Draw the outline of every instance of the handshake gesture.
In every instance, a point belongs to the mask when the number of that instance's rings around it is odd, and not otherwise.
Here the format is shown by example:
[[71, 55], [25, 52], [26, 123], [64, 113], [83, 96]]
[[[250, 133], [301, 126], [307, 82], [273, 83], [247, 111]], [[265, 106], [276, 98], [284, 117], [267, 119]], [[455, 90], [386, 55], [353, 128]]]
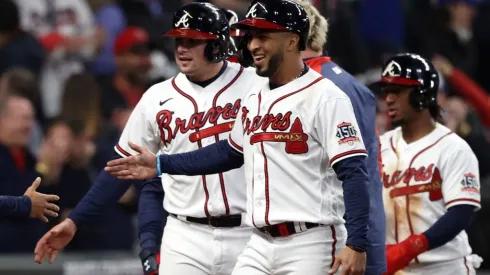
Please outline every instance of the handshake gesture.
[[145, 148], [137, 145], [133, 143], [129, 142], [130, 148], [140, 154], [133, 156], [131, 156], [114, 160], [108, 162], [106, 168], [105, 166], [105, 171], [121, 180], [143, 180], [150, 179], [154, 177], [160, 175], [157, 175], [157, 156]]

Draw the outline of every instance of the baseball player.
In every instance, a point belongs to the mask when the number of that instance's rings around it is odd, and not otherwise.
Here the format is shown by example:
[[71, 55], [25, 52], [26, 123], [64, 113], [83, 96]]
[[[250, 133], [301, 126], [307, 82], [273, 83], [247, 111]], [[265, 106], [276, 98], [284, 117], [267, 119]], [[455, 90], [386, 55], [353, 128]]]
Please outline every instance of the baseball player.
[[370, 212], [367, 251], [367, 258], [366, 275], [379, 275], [386, 272], [385, 240], [386, 236], [385, 227], [385, 216], [382, 198], [382, 186], [380, 174], [380, 170], [381, 164], [378, 165], [378, 157], [380, 156], [379, 143], [379, 139], [375, 129], [376, 105], [376, 100], [373, 93], [365, 86], [360, 83], [351, 75], [336, 64], [327, 56], [322, 53], [327, 40], [328, 22], [310, 2], [305, 0], [297, 0], [304, 8], [310, 20], [310, 29], [306, 49], [302, 53], [305, 63], [314, 70], [320, 73], [345, 92], [350, 99], [353, 105], [355, 114], [364, 143], [368, 152], [366, 164], [369, 176]]
[[[135, 153], [128, 145], [128, 140], [149, 148], [153, 153], [162, 152], [167, 154], [191, 151], [227, 138], [239, 111], [245, 94], [252, 86], [264, 80], [251, 69], [245, 69], [238, 64], [227, 62], [230, 38], [228, 23], [223, 13], [213, 5], [204, 3], [190, 3], [176, 12], [173, 22], [173, 29], [165, 35], [175, 38], [175, 54], [177, 63], [181, 71], [176, 77], [155, 85], [148, 90], [134, 109], [115, 149], [118, 155], [124, 158]], [[143, 248], [141, 256], [146, 274], [157, 274], [158, 257], [161, 261], [160, 274], [230, 274], [236, 262], [237, 255], [243, 250], [252, 230], [244, 224], [241, 213], [245, 212], [246, 200], [244, 172], [240, 169], [229, 172], [203, 176], [174, 176], [166, 174], [161, 177], [165, 193], [164, 208], [170, 215], [167, 222], [162, 242], [161, 258], [157, 255], [161, 250], [154, 245], [160, 242], [158, 230], [140, 235]], [[105, 205], [117, 199], [132, 181], [119, 181], [103, 171], [87, 195], [73, 211], [69, 218], [54, 228], [39, 241], [35, 251], [37, 262], [42, 262], [47, 255], [52, 263], [57, 252], [71, 240], [77, 228], [88, 224]], [[152, 222], [151, 217], [146, 217], [142, 222]], [[163, 207], [160, 199], [159, 208]]]
[[471, 224], [475, 211], [480, 208], [480, 192], [478, 162], [473, 152], [465, 141], [438, 122], [440, 109], [436, 101], [439, 82], [438, 73], [429, 61], [416, 54], [399, 54], [388, 60], [383, 68], [380, 83], [385, 96], [391, 120], [401, 125], [381, 136], [383, 171], [383, 193], [386, 215], [387, 243], [386, 247], [388, 274], [429, 274], [436, 275], [441, 274], [462, 275], [475, 274], [474, 266], [478, 266], [476, 254], [472, 257], [467, 235], [464, 230]]
[[[366, 236], [369, 210], [368, 178], [364, 162], [367, 155], [349, 97], [330, 81], [326, 79], [303, 63], [300, 52], [305, 49], [308, 36], [309, 21], [305, 11], [297, 2], [288, 0], [254, 0], [249, 8], [245, 19], [234, 26], [246, 32], [239, 49], [242, 64], [253, 64], [257, 74], [269, 78], [264, 84], [250, 90], [243, 102], [233, 129], [227, 141], [221, 141], [194, 152], [174, 155], [160, 154], [157, 158], [149, 149], [130, 143], [131, 148], [141, 154], [109, 162], [106, 170], [115, 176], [125, 179], [143, 179], [162, 174], [184, 174], [188, 175], [213, 174], [230, 170], [244, 165], [247, 184], [247, 224], [253, 227], [254, 231], [232, 274], [236, 275], [273, 274], [335, 274], [341, 265], [342, 274], [364, 274], [366, 262]], [[347, 219], [345, 227], [343, 217], [345, 211]]]

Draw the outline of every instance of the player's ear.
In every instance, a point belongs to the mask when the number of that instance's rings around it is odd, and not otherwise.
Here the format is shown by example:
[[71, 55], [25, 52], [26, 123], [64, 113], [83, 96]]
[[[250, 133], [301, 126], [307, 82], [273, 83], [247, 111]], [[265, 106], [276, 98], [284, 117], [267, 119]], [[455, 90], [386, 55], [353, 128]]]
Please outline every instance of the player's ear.
[[299, 35], [298, 35], [294, 33], [289, 33], [289, 36], [287, 42], [287, 50], [290, 51], [297, 51], [299, 48], [299, 42], [300, 38]]

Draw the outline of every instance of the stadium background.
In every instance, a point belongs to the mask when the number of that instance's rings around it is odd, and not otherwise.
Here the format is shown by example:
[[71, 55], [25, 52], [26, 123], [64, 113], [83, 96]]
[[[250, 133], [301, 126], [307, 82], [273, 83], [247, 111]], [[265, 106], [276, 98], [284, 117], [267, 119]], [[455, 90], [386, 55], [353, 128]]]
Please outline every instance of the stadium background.
[[[87, 191], [98, 172], [112, 155], [112, 149], [132, 109], [148, 86], [171, 77], [178, 72], [173, 61], [172, 41], [162, 38], [161, 34], [170, 28], [173, 12], [189, 0], [14, 0], [17, 9], [3, 0], [0, 4], [0, 164], [0, 195], [21, 195], [5, 184], [15, 178], [27, 187], [32, 182], [35, 171], [43, 173], [42, 191], [61, 195], [61, 216], [51, 222], [49, 227], [63, 219]], [[333, 60], [376, 92], [376, 86], [371, 84], [379, 77], [381, 64], [389, 55], [404, 51], [415, 52], [432, 59], [445, 81], [441, 84], [439, 103], [443, 107], [446, 124], [468, 142], [479, 159], [482, 190], [482, 207], [468, 232], [474, 252], [484, 258], [480, 274], [490, 273], [490, 223], [489, 219], [490, 189], [490, 92], [490, 1], [464, 0], [311, 0], [329, 20], [329, 30], [326, 50]], [[79, 234], [53, 265], [34, 265], [33, 260], [33, 242], [48, 228], [40, 223], [0, 223], [0, 274], [141, 274], [138, 254], [136, 212], [138, 188], [134, 187], [123, 196], [116, 205], [108, 208], [100, 219]], [[242, 17], [250, 0], [211, 0], [216, 6], [233, 9]], [[378, 106], [377, 125], [381, 132], [388, 130], [391, 124], [385, 114], [386, 108], [380, 99]], [[7, 100], [7, 94], [20, 96], [35, 106]], [[10, 150], [15, 145], [22, 145], [26, 150]], [[26, 155], [31, 162], [25, 163]]]

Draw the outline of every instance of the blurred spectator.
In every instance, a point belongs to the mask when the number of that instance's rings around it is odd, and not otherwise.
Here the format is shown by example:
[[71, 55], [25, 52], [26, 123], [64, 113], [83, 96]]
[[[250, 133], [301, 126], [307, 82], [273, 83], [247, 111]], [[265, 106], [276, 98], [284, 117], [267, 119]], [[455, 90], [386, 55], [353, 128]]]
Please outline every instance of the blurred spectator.
[[20, 10], [21, 18], [21, 23], [24, 29], [35, 35], [40, 40], [44, 47], [50, 53], [41, 74], [41, 90], [44, 108], [47, 118], [53, 118], [58, 114], [60, 106], [61, 92], [64, 83], [69, 76], [75, 73], [81, 72], [84, 68], [84, 63], [92, 58], [103, 42], [103, 32], [95, 27], [93, 16], [85, 0], [49, 0], [43, 1], [21, 0], [16, 0]]
[[96, 24], [105, 32], [105, 41], [98, 56], [96, 58], [89, 66], [89, 71], [97, 75], [106, 74], [113, 74], [115, 71], [115, 60], [113, 52], [113, 48], [116, 37], [123, 31], [126, 26], [126, 19], [123, 11], [115, 0], [98, 0], [96, 4], [92, 3], [95, 12]]
[[473, 32], [473, 23], [477, 9], [475, 8], [479, 0], [440, 0], [440, 4], [447, 14], [447, 20], [440, 30], [436, 30], [428, 37], [429, 41], [430, 49], [431, 54], [435, 53], [446, 57], [457, 67], [466, 73], [473, 80], [477, 75], [478, 49]]
[[[57, 188], [62, 199], [60, 203], [62, 219], [67, 217], [70, 212], [90, 188], [98, 173], [104, 167], [106, 162], [113, 158], [114, 152], [113, 147], [116, 142], [97, 143], [103, 129], [112, 128], [105, 125], [101, 115], [101, 90], [94, 77], [88, 74], [77, 74], [71, 76], [66, 83], [63, 96], [60, 118], [54, 122], [50, 129], [50, 132], [64, 133], [64, 140], [68, 145], [66, 161], [62, 164]], [[108, 206], [103, 216], [92, 226], [81, 231], [67, 249], [69, 251], [92, 250], [131, 250], [134, 243], [134, 227], [131, 222], [134, 215], [135, 195], [133, 187], [123, 197], [117, 205]]]
[[114, 124], [119, 125], [121, 116], [127, 116], [126, 112], [126, 108], [131, 109], [135, 107], [143, 94], [149, 86], [149, 72], [151, 68], [149, 42], [149, 37], [146, 31], [137, 27], [129, 27], [120, 34], [116, 40], [114, 48], [114, 53], [116, 57], [116, 74], [98, 77], [103, 91], [102, 98], [102, 110], [104, 118], [110, 120]]
[[31, 34], [27, 33], [20, 29], [20, 24], [19, 11], [15, 3], [10, 0], [1, 0], [0, 5], [0, 76], [6, 71], [13, 67], [21, 67], [29, 70], [36, 75], [38, 76], [45, 60], [45, 53], [41, 45]]
[[480, 118], [486, 127], [490, 128], [490, 96], [487, 91], [483, 90], [479, 85], [472, 80], [463, 72], [455, 67], [445, 58], [441, 56], [435, 56], [433, 59], [433, 63], [438, 70], [445, 77], [456, 92], [470, 102], [477, 112]]
[[80, 121], [86, 128], [82, 131], [90, 138], [96, 138], [97, 133], [103, 125], [101, 113], [101, 90], [99, 84], [93, 76], [87, 73], [73, 75], [68, 79], [63, 90], [62, 104], [60, 113], [60, 117], [67, 121]]
[[[23, 195], [26, 189], [31, 186], [32, 180], [44, 173], [43, 178], [43, 183], [38, 190], [43, 193], [52, 193], [47, 183], [52, 179], [53, 170], [49, 171], [50, 166], [45, 164], [50, 161], [46, 156], [38, 161], [34, 155], [26, 148], [28, 144], [31, 131], [34, 119], [34, 112], [32, 104], [27, 98], [16, 95], [7, 94], [3, 101], [3, 106], [0, 106], [0, 168], [0, 194], [4, 195], [19, 196]], [[5, 237], [0, 238], [0, 253], [32, 252], [37, 241], [48, 229], [48, 225], [38, 220], [20, 218], [7, 220], [0, 222], [0, 234]]]
[[[98, 250], [105, 251], [109, 250], [132, 251], [135, 239], [135, 233], [132, 219], [135, 213], [135, 195], [134, 190], [132, 187], [116, 205], [108, 205], [105, 209], [103, 215], [88, 228], [81, 228], [79, 233], [67, 247], [65, 251], [94, 251]], [[63, 198], [60, 202], [61, 212], [62, 219], [66, 218], [70, 212], [78, 203], [90, 188], [92, 182], [101, 168], [96, 166], [93, 161], [96, 151], [94, 140], [87, 135], [83, 130], [88, 128], [80, 121], [73, 121], [69, 122], [59, 121], [55, 127], [61, 128], [71, 133], [71, 145], [67, 163], [63, 167], [59, 183], [59, 195]], [[107, 158], [105, 162], [111, 159]]]
[[47, 121], [43, 112], [39, 90], [38, 80], [37, 80], [32, 72], [23, 68], [13, 68], [4, 74], [5, 88], [9, 93], [19, 95], [28, 99], [32, 102], [35, 109], [35, 119], [30, 139], [29, 146], [28, 146], [32, 153], [36, 153], [40, 147]]

